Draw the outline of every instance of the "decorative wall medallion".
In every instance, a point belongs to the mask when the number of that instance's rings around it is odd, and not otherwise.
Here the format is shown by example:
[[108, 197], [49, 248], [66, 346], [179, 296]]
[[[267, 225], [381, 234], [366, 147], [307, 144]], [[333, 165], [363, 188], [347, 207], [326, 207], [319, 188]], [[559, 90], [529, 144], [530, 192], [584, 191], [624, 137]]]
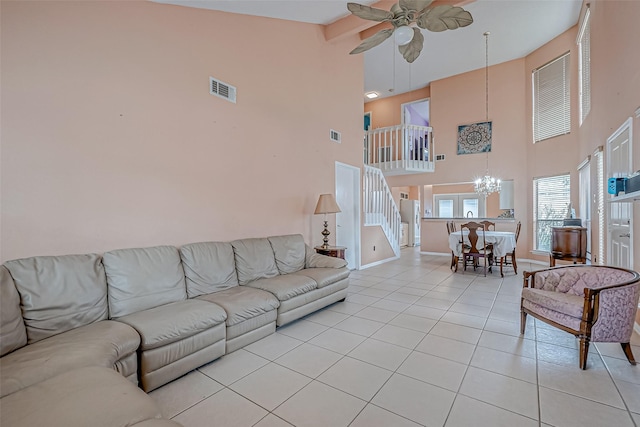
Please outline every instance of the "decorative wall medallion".
[[458, 131], [457, 154], [469, 154], [487, 152], [491, 152], [492, 122], [488, 121], [466, 125], [462, 125], [458, 126]]

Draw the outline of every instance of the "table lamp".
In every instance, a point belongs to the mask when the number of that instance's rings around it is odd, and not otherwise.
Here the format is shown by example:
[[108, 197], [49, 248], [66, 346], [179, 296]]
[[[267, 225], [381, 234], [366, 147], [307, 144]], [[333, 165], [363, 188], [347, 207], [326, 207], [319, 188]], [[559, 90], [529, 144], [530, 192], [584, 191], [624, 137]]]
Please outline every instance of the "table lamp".
[[329, 246], [328, 242], [329, 242], [328, 236], [330, 235], [330, 232], [327, 227], [328, 227], [327, 214], [333, 213], [337, 213], [341, 212], [333, 194], [320, 194], [315, 210], [314, 214], [324, 214], [324, 229], [322, 232], [323, 237], [324, 235], [322, 248], [328, 248]]

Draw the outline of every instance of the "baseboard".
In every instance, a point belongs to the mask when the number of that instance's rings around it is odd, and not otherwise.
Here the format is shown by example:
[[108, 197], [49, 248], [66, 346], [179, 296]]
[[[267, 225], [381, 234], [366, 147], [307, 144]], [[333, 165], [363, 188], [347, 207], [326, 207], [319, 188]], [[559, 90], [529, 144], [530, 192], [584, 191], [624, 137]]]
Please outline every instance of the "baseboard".
[[390, 258], [389, 258], [371, 263], [365, 265], [361, 265], [360, 268], [360, 270], [362, 270], [379, 265], [395, 260], [399, 259], [401, 257], [397, 256], [395, 256]]

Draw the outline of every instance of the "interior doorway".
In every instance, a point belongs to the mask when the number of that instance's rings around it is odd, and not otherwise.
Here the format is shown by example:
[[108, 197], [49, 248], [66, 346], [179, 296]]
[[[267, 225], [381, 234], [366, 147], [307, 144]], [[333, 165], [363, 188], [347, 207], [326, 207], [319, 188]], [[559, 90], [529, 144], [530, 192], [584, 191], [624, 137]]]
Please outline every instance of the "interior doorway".
[[346, 247], [345, 255], [345, 259], [348, 263], [348, 269], [360, 269], [360, 214], [361, 210], [360, 205], [360, 169], [344, 163], [336, 162], [335, 170], [336, 200], [341, 212], [336, 215], [336, 245]]
[[401, 124], [407, 124], [430, 127], [430, 102], [429, 98], [424, 99], [402, 104], [401, 107]]

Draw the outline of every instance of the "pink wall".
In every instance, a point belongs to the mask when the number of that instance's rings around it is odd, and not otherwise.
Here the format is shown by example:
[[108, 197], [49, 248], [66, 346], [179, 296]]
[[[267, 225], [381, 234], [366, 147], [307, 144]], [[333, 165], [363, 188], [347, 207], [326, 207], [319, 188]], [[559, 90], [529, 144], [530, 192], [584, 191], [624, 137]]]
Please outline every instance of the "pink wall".
[[[321, 243], [322, 218], [312, 215], [319, 193], [334, 192], [334, 161], [361, 165], [363, 57], [348, 55], [358, 37], [326, 43], [321, 26], [142, 2], [1, 2], [2, 69], [1, 260], [30, 256], [104, 251], [117, 248], [231, 239], [301, 232], [309, 244]], [[238, 87], [237, 105], [208, 94], [209, 75]], [[329, 129], [342, 132], [342, 145], [329, 142]]]
[[[640, 40], [640, 1], [603, 1], [591, 1], [591, 111], [578, 131], [580, 138], [580, 157], [584, 158], [601, 145], [606, 147], [606, 139], [620, 127], [625, 120], [632, 116], [633, 136], [632, 147], [633, 153], [632, 166], [634, 171], [640, 170], [640, 118], [635, 116], [635, 112], [640, 106], [640, 57], [638, 40]], [[635, 201], [633, 224], [633, 263], [635, 271], [640, 269], [640, 204]], [[592, 222], [597, 225], [598, 216], [596, 209], [592, 208]], [[591, 239], [597, 252], [597, 234]], [[595, 167], [591, 167], [592, 175], [595, 175]]]

